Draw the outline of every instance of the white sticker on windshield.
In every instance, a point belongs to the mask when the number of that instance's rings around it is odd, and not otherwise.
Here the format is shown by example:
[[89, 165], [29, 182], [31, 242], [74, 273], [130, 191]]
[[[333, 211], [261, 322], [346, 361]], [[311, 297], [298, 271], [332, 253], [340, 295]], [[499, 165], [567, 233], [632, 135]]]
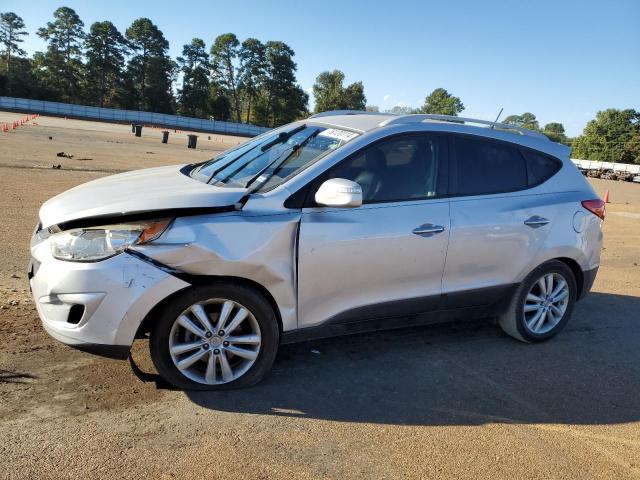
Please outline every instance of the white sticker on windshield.
[[332, 129], [330, 128], [323, 131], [318, 134], [320, 136], [332, 138], [340, 140], [346, 142], [355, 137], [359, 135], [353, 132], [337, 129]]

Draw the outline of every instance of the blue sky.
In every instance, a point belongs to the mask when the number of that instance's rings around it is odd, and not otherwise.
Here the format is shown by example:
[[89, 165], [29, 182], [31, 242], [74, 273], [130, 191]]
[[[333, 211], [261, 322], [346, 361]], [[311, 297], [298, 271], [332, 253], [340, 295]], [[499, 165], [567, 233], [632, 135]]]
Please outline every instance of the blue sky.
[[180, 55], [182, 46], [196, 36], [204, 39], [208, 46], [219, 33], [233, 32], [242, 40], [250, 36], [263, 40], [283, 40], [295, 50], [298, 67], [298, 79], [303, 88], [309, 89], [320, 71], [337, 68], [345, 72], [348, 82], [363, 80], [368, 103], [386, 109], [398, 104], [418, 106], [433, 88], [443, 87], [461, 98], [467, 108], [462, 115], [493, 119], [502, 106], [505, 115], [532, 111], [542, 123], [562, 121], [570, 135], [578, 134], [597, 111], [608, 107], [640, 109], [640, 0], [576, 1], [572, 0], [506, 1], [477, 0], [437, 1], [334, 1], [308, 2], [303, 0], [222, 2], [187, 0], [177, 2], [134, 0], [85, 1], [2, 0], [0, 11], [13, 11], [24, 19], [30, 34], [24, 44], [29, 53], [44, 49], [44, 43], [34, 31], [49, 21], [55, 8], [65, 5], [75, 9], [88, 27], [94, 21], [109, 19], [123, 32], [135, 18], [146, 16], [159, 26], [170, 43], [170, 55]]

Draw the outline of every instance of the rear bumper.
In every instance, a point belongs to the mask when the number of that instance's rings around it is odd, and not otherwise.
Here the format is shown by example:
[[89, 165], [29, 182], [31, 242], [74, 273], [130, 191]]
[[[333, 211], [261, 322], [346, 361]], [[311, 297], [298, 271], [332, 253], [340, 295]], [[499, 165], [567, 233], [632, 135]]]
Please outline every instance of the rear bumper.
[[598, 271], [598, 267], [587, 271], [583, 271], [583, 284], [578, 296], [578, 300], [582, 299], [591, 289], [593, 285]]

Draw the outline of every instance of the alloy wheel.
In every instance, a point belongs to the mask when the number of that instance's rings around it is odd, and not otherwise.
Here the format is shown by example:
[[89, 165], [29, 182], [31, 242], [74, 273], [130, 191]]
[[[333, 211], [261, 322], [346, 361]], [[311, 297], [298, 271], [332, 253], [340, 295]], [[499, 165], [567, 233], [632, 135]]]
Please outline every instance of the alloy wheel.
[[239, 378], [247, 372], [258, 358], [262, 341], [259, 324], [251, 312], [238, 302], [227, 299], [210, 299], [192, 305], [181, 313], [172, 325], [169, 337], [169, 353], [176, 368], [186, 377], [201, 384], [214, 385], [229, 383]]
[[523, 308], [524, 323], [527, 329], [532, 333], [536, 335], [542, 335], [547, 333], [559, 324], [565, 314], [569, 301], [570, 293], [568, 284], [565, 278], [559, 273], [546, 273], [535, 282], [530, 289], [526, 297]]

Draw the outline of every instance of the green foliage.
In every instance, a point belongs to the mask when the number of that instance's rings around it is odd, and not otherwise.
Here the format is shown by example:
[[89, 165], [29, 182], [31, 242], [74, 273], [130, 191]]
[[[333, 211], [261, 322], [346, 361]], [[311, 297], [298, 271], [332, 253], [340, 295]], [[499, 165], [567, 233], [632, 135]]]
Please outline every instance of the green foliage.
[[227, 121], [231, 120], [231, 105], [228, 96], [220, 89], [216, 83], [212, 82], [211, 84], [208, 101], [208, 108], [210, 115], [213, 119]]
[[163, 34], [152, 21], [147, 18], [138, 18], [126, 31], [126, 37], [135, 54], [129, 61], [127, 68], [127, 74], [136, 89], [135, 99], [139, 109], [162, 113], [172, 113], [174, 109], [174, 102], [172, 90], [172, 81], [176, 65], [166, 54], [169, 45]]
[[211, 48], [212, 79], [209, 105], [214, 118], [238, 121], [246, 120], [260, 125], [272, 127], [287, 123], [307, 114], [308, 95], [297, 85], [295, 72], [297, 67], [293, 59], [294, 51], [283, 42], [271, 41], [264, 44], [257, 39], [249, 38], [240, 44], [236, 36], [230, 33], [218, 36]]
[[568, 143], [568, 139], [565, 134], [564, 126], [560, 123], [556, 122], [552, 122], [545, 125], [543, 129], [543, 133], [550, 139], [555, 142], [562, 143]]
[[386, 111], [386, 113], [390, 113], [398, 115], [404, 115], [420, 113], [420, 109], [416, 109], [412, 107], [404, 105], [397, 105], [392, 108], [391, 109]]
[[266, 70], [268, 66], [266, 56], [266, 46], [256, 38], [249, 38], [242, 42], [241, 48], [239, 54], [240, 64], [238, 74], [239, 88], [245, 104], [246, 118], [247, 123], [251, 122], [252, 107], [265, 84], [266, 78]]
[[307, 115], [308, 94], [296, 83], [295, 73], [297, 66], [293, 60], [294, 52], [288, 45], [280, 41], [268, 41], [266, 45], [266, 71], [261, 106], [259, 110], [262, 116], [261, 125], [273, 127], [287, 123]]
[[343, 82], [345, 77], [344, 73], [338, 70], [321, 72], [317, 77], [313, 89], [315, 100], [315, 111], [318, 113], [325, 111], [336, 110], [365, 110], [366, 103], [366, 99], [362, 82], [356, 82], [344, 87]]
[[183, 46], [182, 57], [178, 57], [177, 62], [183, 75], [182, 87], [178, 93], [179, 106], [177, 111], [182, 115], [198, 117], [206, 117], [209, 113], [208, 102], [210, 86], [209, 75], [211, 65], [209, 61], [209, 57], [206, 51], [205, 43], [202, 39], [194, 38], [191, 43]]
[[33, 72], [33, 60], [21, 57], [12, 57], [11, 62], [11, 69], [9, 73], [5, 73], [4, 69], [0, 69], [0, 95], [39, 99], [47, 99], [56, 94], [51, 93], [48, 95], [43, 87], [39, 85]]
[[[149, 18], [139, 18], [127, 29], [124, 37], [110, 21], [95, 22], [85, 34], [83, 22], [73, 9], [62, 7], [55, 11], [53, 20], [38, 30], [38, 35], [47, 41], [46, 52], [36, 52], [31, 59], [21, 57], [26, 54], [19, 46], [25, 33], [23, 20], [12, 12], [0, 14], [0, 94], [31, 98], [169, 113], [205, 118], [250, 122], [272, 127], [287, 123], [307, 115], [308, 96], [297, 83], [293, 50], [283, 42], [275, 41], [265, 43], [250, 37], [241, 43], [232, 32], [218, 36], [208, 52], [204, 40], [196, 38], [183, 47], [182, 55], [174, 61], [167, 55], [169, 44], [157, 26]], [[356, 97], [361, 94], [362, 84], [354, 84], [346, 89], [347, 96]], [[181, 81], [175, 100], [173, 93], [179, 72]]]
[[75, 11], [67, 7], [60, 7], [54, 13], [54, 20], [38, 30], [37, 35], [44, 39], [48, 44], [46, 52], [38, 59], [38, 72], [41, 82], [51, 87], [63, 101], [71, 102], [81, 97], [81, 83], [83, 74], [82, 53], [82, 42], [85, 36], [83, 29], [84, 24]]
[[16, 56], [19, 57], [26, 55], [26, 52], [18, 45], [24, 41], [21, 37], [29, 34], [23, 29], [26, 27], [22, 18], [12, 12], [0, 13], [0, 44], [3, 48], [2, 55], [4, 64], [4, 68], [9, 90], [11, 89], [10, 82], [13, 77], [11, 70], [12, 57]]
[[84, 43], [86, 60], [85, 74], [86, 78], [86, 97], [90, 103], [100, 106], [116, 106], [117, 90], [122, 78], [127, 48], [127, 41], [112, 23], [107, 21], [93, 23]]
[[528, 129], [536, 131], [540, 131], [539, 123], [535, 115], [529, 112], [526, 112], [521, 115], [510, 115], [504, 119], [503, 123], [513, 125], [519, 127]]
[[457, 116], [465, 108], [460, 98], [454, 96], [443, 88], [436, 88], [430, 95], [426, 97], [424, 105], [421, 108], [419, 113], [444, 115]]
[[596, 118], [588, 123], [581, 136], [577, 137], [572, 144], [572, 156], [576, 158], [603, 161], [640, 164], [640, 112], [632, 109], [619, 110], [615, 109], [608, 109], [597, 113]]
[[233, 109], [233, 119], [236, 121], [241, 121], [241, 113], [240, 98], [238, 90], [238, 78], [236, 64], [239, 53], [239, 42], [235, 34], [231, 33], [225, 33], [216, 38], [211, 48], [213, 78], [221, 90], [230, 98]]
[[130, 41], [132, 49], [145, 58], [164, 55], [169, 46], [168, 42], [162, 33], [150, 19], [146, 18], [139, 18], [133, 22], [131, 26], [126, 31], [126, 38]]

